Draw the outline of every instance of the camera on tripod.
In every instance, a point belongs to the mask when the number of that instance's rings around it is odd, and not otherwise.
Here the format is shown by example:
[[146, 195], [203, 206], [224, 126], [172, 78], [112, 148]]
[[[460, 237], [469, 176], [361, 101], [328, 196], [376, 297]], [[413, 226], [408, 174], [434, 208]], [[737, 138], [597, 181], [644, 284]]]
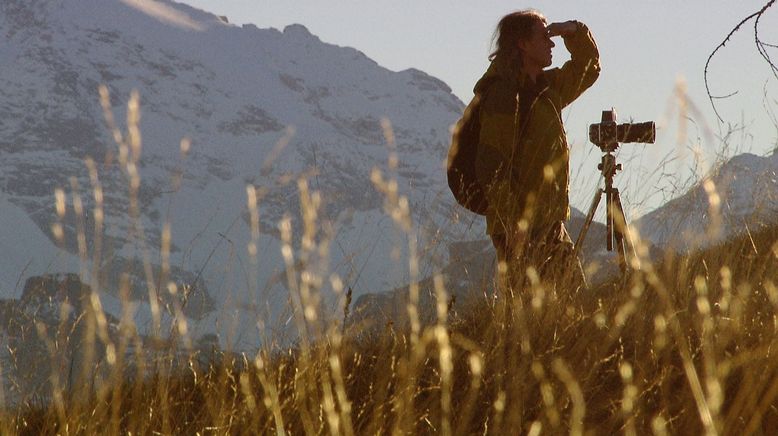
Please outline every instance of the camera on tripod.
[[[603, 194], [606, 196], [606, 247], [608, 251], [612, 251], [615, 245], [618, 251], [620, 268], [625, 274], [631, 265], [639, 267], [639, 259], [635, 256], [632, 242], [618, 189], [613, 186], [613, 179], [617, 172], [622, 169], [621, 164], [616, 164], [616, 157], [613, 153], [618, 147], [620, 143], [653, 143], [655, 139], [655, 125], [654, 121], [639, 123], [629, 123], [617, 124], [615, 110], [602, 111], [602, 119], [601, 123], [589, 125], [589, 140], [599, 147], [604, 154], [598, 167], [605, 182], [604, 188], [597, 188], [595, 195], [585, 221], [575, 243], [575, 251], [579, 250], [593, 219]], [[628, 256], [634, 261], [629, 262]]]
[[617, 115], [614, 109], [606, 111], [602, 111], [602, 119], [601, 123], [593, 124], [589, 125], [589, 137], [590, 141], [602, 149], [604, 152], [613, 151], [618, 147], [619, 143], [654, 143], [656, 134], [655, 123], [652, 121], [640, 123], [628, 123], [616, 124]]

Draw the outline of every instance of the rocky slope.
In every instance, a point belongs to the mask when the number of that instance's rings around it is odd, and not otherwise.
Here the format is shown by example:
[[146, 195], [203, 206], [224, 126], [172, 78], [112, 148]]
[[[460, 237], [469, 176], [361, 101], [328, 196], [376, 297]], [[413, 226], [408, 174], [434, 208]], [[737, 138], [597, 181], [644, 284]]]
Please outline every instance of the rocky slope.
[[[305, 179], [308, 187], [321, 193], [316, 240], [331, 240], [325, 268], [338, 273], [356, 294], [390, 288], [408, 281], [407, 267], [392, 256], [409, 244], [384, 210], [385, 196], [371, 185], [371, 171], [377, 167], [396, 180], [399, 193], [407, 197], [426, 268], [447, 262], [445, 241], [482, 228], [453, 206], [442, 169], [452, 125], [464, 106], [444, 83], [418, 70], [388, 71], [355, 49], [326, 44], [297, 24], [280, 31], [249, 26], [236, 27], [213, 15], [172, 1], [130, 0], [7, 0], [0, 3], [0, 56], [5, 61], [0, 76], [0, 289], [6, 298], [18, 297], [26, 278], [53, 272], [78, 273], [93, 286], [114, 297], [124, 276], [130, 284], [133, 298], [147, 303], [154, 293], [165, 299], [168, 278], [191, 294], [186, 314], [196, 323], [196, 333], [214, 332], [246, 344], [256, 344], [256, 317], [268, 315], [285, 323], [289, 299], [278, 224], [287, 215], [291, 220], [293, 247], [301, 248], [302, 221], [298, 180]], [[251, 216], [247, 208], [247, 185], [259, 193], [257, 258], [254, 262], [246, 249], [251, 237]], [[391, 171], [382, 118], [390, 121], [399, 165]], [[97, 89], [103, 84], [108, 92], [106, 107], [116, 121], [119, 137], [107, 125]], [[162, 249], [166, 223], [171, 230], [169, 259]], [[66, 213], [58, 217], [56, 190], [62, 189]], [[295, 268], [325, 269], [320, 258], [315, 266], [293, 261]], [[131, 195], [134, 171], [141, 177], [136, 196]], [[54, 223], [63, 226], [62, 241], [51, 231]], [[133, 89], [139, 94], [140, 113], [132, 104]], [[135, 220], [132, 201], [136, 197], [139, 212]], [[325, 285], [325, 302], [335, 299]], [[131, 129], [139, 116], [139, 134]], [[86, 161], [93, 161], [92, 178]], [[182, 138], [192, 146], [181, 148]]]

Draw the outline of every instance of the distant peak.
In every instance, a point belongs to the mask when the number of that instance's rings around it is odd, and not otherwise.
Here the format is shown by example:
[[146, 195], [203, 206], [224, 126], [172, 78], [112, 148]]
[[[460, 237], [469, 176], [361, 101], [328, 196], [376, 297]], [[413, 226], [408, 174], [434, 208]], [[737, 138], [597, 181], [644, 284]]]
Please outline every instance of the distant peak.
[[319, 39], [313, 35], [304, 25], [300, 24], [292, 24], [287, 26], [283, 29], [283, 33], [288, 36], [294, 36], [307, 37], [305, 38], [311, 37]]
[[452, 92], [451, 88], [441, 80], [434, 77], [422, 71], [415, 68], [409, 68], [400, 72], [402, 74], [409, 74], [412, 78], [411, 84], [412, 83], [418, 86], [422, 89], [438, 91], [442, 91], [448, 93]]

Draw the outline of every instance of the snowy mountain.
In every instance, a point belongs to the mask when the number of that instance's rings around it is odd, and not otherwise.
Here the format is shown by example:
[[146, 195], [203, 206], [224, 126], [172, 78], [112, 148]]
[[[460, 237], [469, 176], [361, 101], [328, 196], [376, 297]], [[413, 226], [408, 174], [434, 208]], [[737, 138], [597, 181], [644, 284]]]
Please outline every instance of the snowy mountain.
[[713, 171], [697, 185], [684, 194], [642, 217], [634, 223], [641, 236], [659, 246], [683, 252], [687, 252], [713, 244], [743, 233], [778, 224], [778, 154], [762, 157], [747, 153], [735, 156]]
[[[171, 298], [165, 283], [168, 279], [189, 291], [185, 312], [193, 321], [193, 334], [215, 333], [245, 345], [256, 344], [256, 319], [269, 313], [284, 322], [289, 300], [278, 222], [289, 216], [295, 254], [300, 250], [303, 227], [298, 179], [321, 195], [316, 241], [331, 240], [326, 270], [338, 273], [355, 294], [395, 287], [408, 281], [407, 265], [396, 259], [409, 243], [383, 208], [387, 197], [371, 184], [371, 170], [381, 168], [385, 179], [396, 177], [399, 194], [407, 196], [418, 242], [422, 272], [447, 261], [445, 241], [466, 239], [462, 234], [483, 234], [483, 225], [455, 205], [444, 179], [443, 165], [453, 124], [464, 106], [444, 83], [418, 70], [388, 71], [355, 49], [325, 44], [299, 24], [278, 30], [231, 26], [226, 20], [182, 4], [164, 0], [3, 0], [0, 4], [0, 58], [0, 257], [0, 297], [18, 298], [26, 278], [52, 273], [78, 273], [94, 288], [116, 297], [120, 283], [129, 283], [132, 298], [149, 304], [149, 288], [163, 300]], [[255, 263], [248, 253], [252, 216], [247, 207], [247, 185], [258, 194], [258, 254]], [[389, 119], [399, 160], [392, 169], [382, 119]], [[305, 259], [291, 259], [295, 269], [308, 268], [324, 273], [324, 267], [305, 265]], [[103, 84], [108, 92], [103, 109], [97, 89]], [[113, 114], [117, 131], [106, 125], [106, 111]], [[140, 113], [131, 97], [134, 90], [139, 94]], [[136, 172], [141, 182], [132, 195]], [[169, 244], [169, 260], [161, 246]], [[163, 230], [168, 222], [170, 242]]]

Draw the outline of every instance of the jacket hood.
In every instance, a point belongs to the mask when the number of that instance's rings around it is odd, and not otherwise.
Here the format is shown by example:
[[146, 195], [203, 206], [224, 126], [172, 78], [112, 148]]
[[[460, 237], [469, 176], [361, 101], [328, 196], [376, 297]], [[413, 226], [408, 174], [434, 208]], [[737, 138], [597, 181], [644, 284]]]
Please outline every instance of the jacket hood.
[[496, 61], [492, 61], [488, 69], [483, 75], [476, 83], [473, 90], [474, 94], [482, 94], [492, 83], [498, 79], [504, 77], [500, 70]]
[[[488, 69], [476, 83], [473, 90], [474, 94], [483, 94], [496, 80], [504, 80], [510, 84], [511, 88], [518, 89], [524, 85], [524, 83], [528, 76], [522, 73], [519, 77], [512, 77], [512, 74], [507, 72], [508, 69], [497, 60], [492, 61]], [[547, 79], [545, 75], [546, 71], [543, 71], [538, 77], [538, 83], [544, 87], [548, 85]]]

